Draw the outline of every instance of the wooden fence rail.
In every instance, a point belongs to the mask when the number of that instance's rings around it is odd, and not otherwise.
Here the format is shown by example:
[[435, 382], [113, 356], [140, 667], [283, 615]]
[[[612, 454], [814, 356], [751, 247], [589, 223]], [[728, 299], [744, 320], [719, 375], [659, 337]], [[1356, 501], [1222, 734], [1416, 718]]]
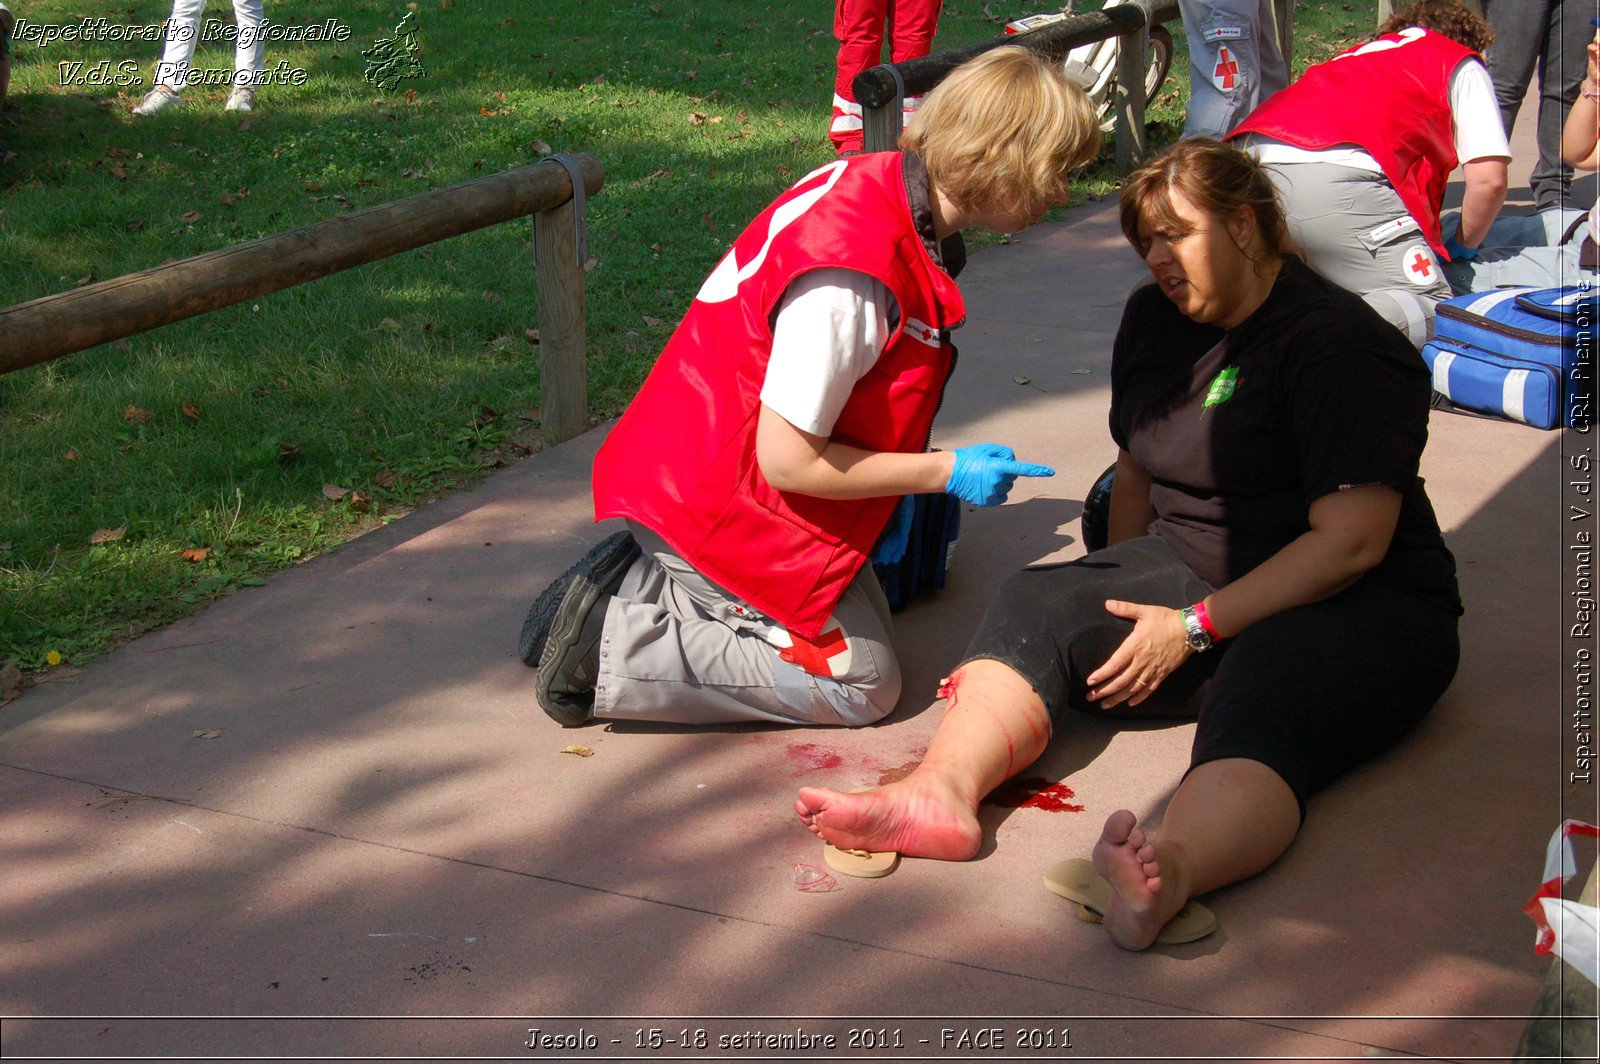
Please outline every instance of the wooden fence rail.
[[[16, 370], [248, 300], [445, 239], [530, 214], [535, 216], [534, 244], [541, 327], [542, 432], [553, 443], [587, 428], [583, 274], [578, 255], [578, 216], [572, 178], [562, 161], [551, 159], [318, 222], [308, 226], [0, 309], [0, 374]], [[598, 191], [604, 183], [603, 165], [592, 155], [580, 154], [570, 157], [582, 179], [582, 195]]]

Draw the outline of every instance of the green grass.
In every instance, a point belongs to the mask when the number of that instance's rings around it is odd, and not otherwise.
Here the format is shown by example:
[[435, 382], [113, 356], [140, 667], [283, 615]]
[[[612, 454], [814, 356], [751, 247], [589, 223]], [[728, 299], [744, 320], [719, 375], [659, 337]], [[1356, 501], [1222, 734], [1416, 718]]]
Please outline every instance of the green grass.
[[[10, 103], [0, 120], [0, 145], [18, 154], [1, 167], [0, 305], [9, 305], [519, 165], [550, 150], [594, 152], [607, 168], [606, 188], [589, 202], [593, 267], [587, 276], [591, 413], [607, 417], [623, 408], [706, 272], [739, 228], [792, 179], [831, 157], [825, 137], [835, 47], [827, 7], [679, 0], [548, 0], [515, 6], [426, 1], [415, 12], [426, 76], [381, 93], [363, 80], [362, 48], [389, 34], [406, 7], [358, 1], [337, 5], [350, 41], [268, 46], [267, 60], [305, 68], [306, 84], [264, 88], [249, 118], [220, 110], [226, 88], [191, 89], [181, 111], [140, 120], [128, 114], [141, 89], [59, 84], [58, 60], [137, 60], [148, 78], [158, 44], [16, 44]], [[526, 453], [538, 427], [537, 316], [527, 222], [497, 227], [0, 378], [0, 660], [34, 670], [86, 661], [109, 646], [323, 550]], [[1015, 0], [947, 3], [936, 48], [994, 37], [1004, 21], [1039, 9]], [[113, 9], [63, 0], [35, 0], [22, 13], [34, 23], [75, 23], [92, 14], [125, 24], [159, 24], [168, 4], [138, 0]], [[1299, 34], [1319, 58], [1367, 27], [1366, 13], [1321, 3], [1300, 9]], [[1177, 135], [1186, 88], [1181, 57], [1151, 118], [1155, 144]], [[321, 22], [328, 6], [283, 2], [268, 7], [274, 23]], [[231, 65], [231, 45], [202, 42], [197, 65]], [[1105, 162], [1079, 184], [1096, 198], [1115, 187]], [[121, 539], [91, 544], [98, 530], [122, 530]], [[339, 500], [325, 498], [325, 484], [353, 491]]]

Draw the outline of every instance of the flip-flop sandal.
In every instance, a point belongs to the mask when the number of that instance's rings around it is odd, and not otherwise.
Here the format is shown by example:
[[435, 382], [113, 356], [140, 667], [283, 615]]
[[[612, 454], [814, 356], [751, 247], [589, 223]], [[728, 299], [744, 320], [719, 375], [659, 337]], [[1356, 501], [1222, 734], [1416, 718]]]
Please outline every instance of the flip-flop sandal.
[[[1098, 874], [1090, 860], [1080, 858], [1062, 862], [1048, 869], [1043, 877], [1046, 888], [1059, 896], [1078, 903], [1078, 917], [1086, 922], [1101, 923], [1111, 895], [1110, 885]], [[1195, 902], [1189, 902], [1165, 925], [1155, 939], [1155, 944], [1168, 945], [1192, 942], [1210, 935], [1217, 929], [1216, 916], [1207, 908]]]
[[900, 855], [893, 851], [871, 851], [839, 848], [825, 843], [824, 858], [829, 866], [840, 873], [854, 877], [873, 879], [887, 876], [897, 865]]

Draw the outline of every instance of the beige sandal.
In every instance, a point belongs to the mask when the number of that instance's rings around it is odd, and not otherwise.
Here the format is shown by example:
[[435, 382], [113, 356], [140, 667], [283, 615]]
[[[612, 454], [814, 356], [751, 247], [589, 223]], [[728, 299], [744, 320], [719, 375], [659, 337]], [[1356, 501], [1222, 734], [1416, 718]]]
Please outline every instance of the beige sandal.
[[[1048, 890], [1079, 905], [1077, 916], [1086, 922], [1101, 923], [1111, 895], [1111, 887], [1094, 869], [1092, 861], [1080, 858], [1065, 861], [1053, 866], [1044, 873], [1044, 884]], [[1188, 943], [1209, 936], [1217, 929], [1217, 918], [1208, 908], [1190, 901], [1165, 925], [1155, 939], [1155, 944], [1166, 945]]]
[[900, 855], [893, 851], [870, 851], [839, 848], [825, 843], [824, 857], [827, 864], [840, 873], [854, 877], [873, 879], [887, 876], [897, 865]]

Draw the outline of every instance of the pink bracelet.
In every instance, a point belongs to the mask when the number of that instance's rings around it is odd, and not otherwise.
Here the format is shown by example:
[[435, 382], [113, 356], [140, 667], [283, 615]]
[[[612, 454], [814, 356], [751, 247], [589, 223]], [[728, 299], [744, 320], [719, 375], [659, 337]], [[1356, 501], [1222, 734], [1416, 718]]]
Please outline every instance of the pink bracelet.
[[1215, 640], [1220, 640], [1220, 636], [1210, 620], [1208, 611], [1202, 599], [1193, 605], [1196, 617], [1201, 627]]
[[1581, 96], [1592, 100], [1600, 100], [1600, 86], [1586, 80], [1582, 84], [1580, 90]]

